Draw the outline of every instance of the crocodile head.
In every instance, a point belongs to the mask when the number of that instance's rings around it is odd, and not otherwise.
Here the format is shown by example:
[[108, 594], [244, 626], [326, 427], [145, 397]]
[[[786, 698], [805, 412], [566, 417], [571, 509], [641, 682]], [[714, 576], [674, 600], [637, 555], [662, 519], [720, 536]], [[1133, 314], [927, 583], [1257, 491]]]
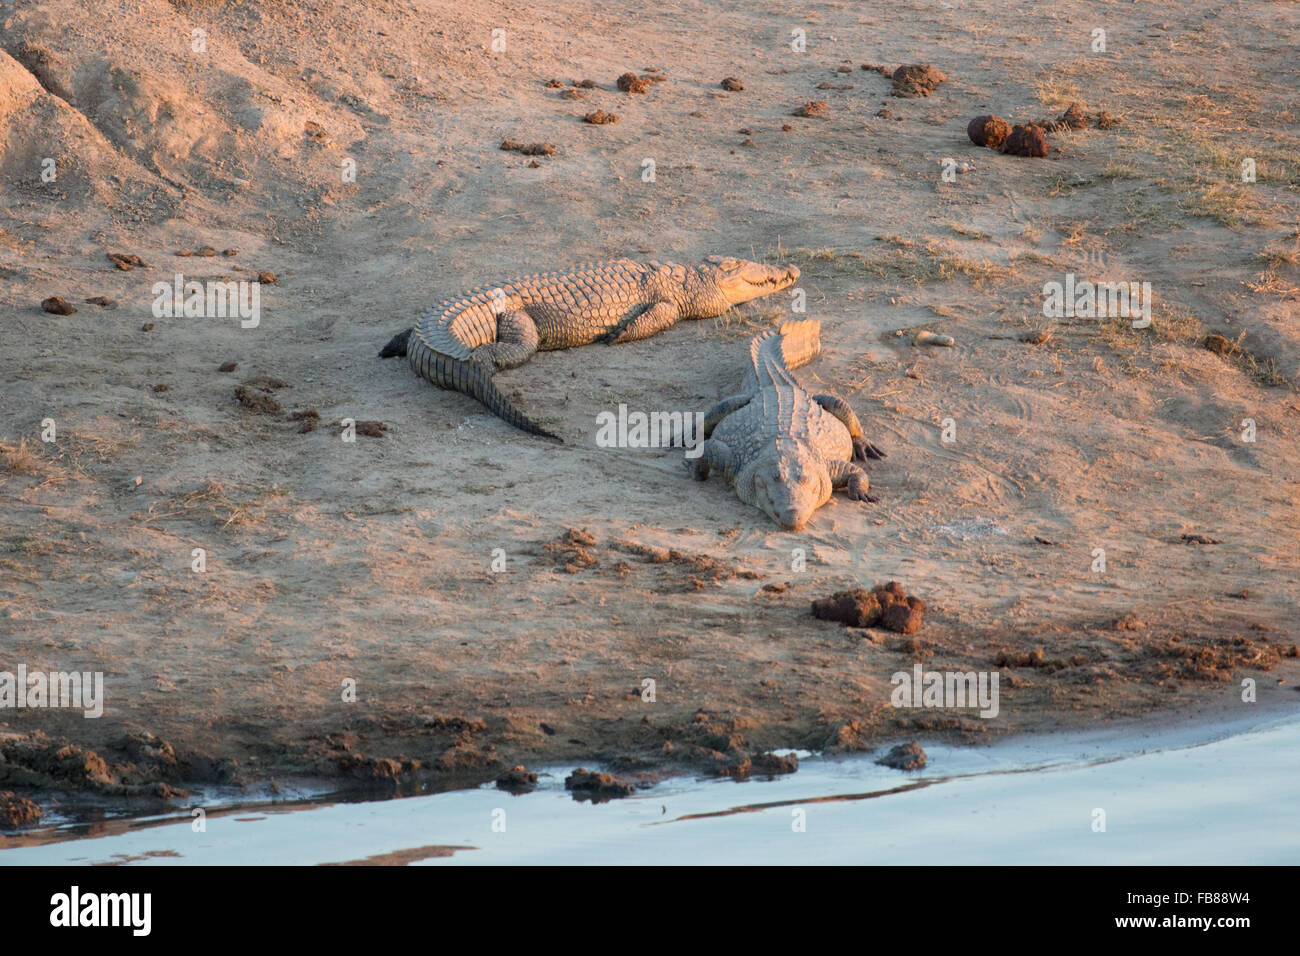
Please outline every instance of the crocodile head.
[[703, 285], [711, 291], [716, 291], [716, 306], [722, 306], [718, 314], [732, 306], [783, 290], [793, 285], [800, 277], [799, 268], [792, 266], [771, 266], [742, 259], [717, 256], [710, 256], [695, 269]]
[[830, 499], [832, 492], [831, 480], [825, 464], [801, 441], [785, 438], [776, 441], [772, 450], [759, 462], [752, 472], [753, 491], [752, 502], [786, 530], [800, 530], [820, 506]]

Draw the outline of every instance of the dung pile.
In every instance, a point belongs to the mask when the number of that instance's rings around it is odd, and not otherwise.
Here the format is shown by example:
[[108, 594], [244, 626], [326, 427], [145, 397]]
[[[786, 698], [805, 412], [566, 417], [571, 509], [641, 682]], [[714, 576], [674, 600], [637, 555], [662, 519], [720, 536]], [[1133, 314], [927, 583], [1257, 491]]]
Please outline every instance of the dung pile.
[[814, 600], [810, 611], [817, 619], [837, 621], [851, 627], [862, 628], [880, 626], [899, 633], [912, 634], [920, 629], [927, 603], [919, 597], [907, 594], [899, 582], [891, 581], [870, 591], [859, 588], [836, 593], [826, 598]]

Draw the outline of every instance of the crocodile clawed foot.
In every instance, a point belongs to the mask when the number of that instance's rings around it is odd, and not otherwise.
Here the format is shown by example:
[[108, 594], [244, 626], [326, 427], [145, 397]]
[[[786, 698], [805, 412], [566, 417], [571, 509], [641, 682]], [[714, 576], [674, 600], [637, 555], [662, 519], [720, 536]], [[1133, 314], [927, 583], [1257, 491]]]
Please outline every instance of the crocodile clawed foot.
[[853, 439], [853, 459], [860, 462], [865, 462], [868, 458], [880, 460], [885, 458], [886, 454], [877, 446], [863, 438]]

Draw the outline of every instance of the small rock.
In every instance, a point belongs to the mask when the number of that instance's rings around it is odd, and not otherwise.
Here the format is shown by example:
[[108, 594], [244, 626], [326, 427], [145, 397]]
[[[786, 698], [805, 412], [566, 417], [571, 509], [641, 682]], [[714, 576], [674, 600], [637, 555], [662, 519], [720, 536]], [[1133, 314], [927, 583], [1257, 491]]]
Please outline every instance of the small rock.
[[1096, 124], [1098, 129], [1107, 130], [1122, 125], [1121, 119], [1104, 110], [1098, 112], [1096, 119]]
[[1020, 341], [1029, 344], [1041, 344], [1047, 342], [1051, 337], [1051, 332], [1047, 330], [1035, 330], [1022, 333], [1019, 338]]
[[619, 122], [619, 115], [602, 110], [597, 110], [584, 115], [584, 122], [594, 125], [605, 125]]
[[218, 371], [224, 373], [234, 372], [237, 368], [237, 363], [234, 361], [228, 361], [219, 366]]
[[720, 86], [725, 90], [733, 92], [743, 91], [745, 87], [741, 80], [735, 77], [728, 76], [721, 81]]
[[927, 762], [927, 756], [919, 744], [915, 741], [904, 744], [899, 744], [890, 749], [886, 754], [875, 761], [879, 765], [905, 771], [918, 770], [924, 768]]
[[258, 271], [258, 283], [273, 284], [277, 282], [277, 278], [275, 274], [267, 271]]
[[153, 323], [145, 323], [141, 328], [141, 332], [149, 332], [153, 331], [155, 327]]
[[94, 304], [106, 308], [116, 308], [118, 302], [101, 295], [88, 298], [84, 301], [89, 304]]
[[59, 296], [53, 296], [41, 301], [41, 309], [47, 313], [66, 316], [74, 314], [78, 311], [75, 307]]
[[537, 773], [527, 771], [523, 765], [518, 765], [506, 771], [496, 779], [495, 784], [497, 788], [513, 793], [526, 793], [534, 789], [538, 779]]
[[196, 255], [203, 257], [215, 257], [217, 253], [214, 247], [209, 246], [205, 246], [196, 251]]
[[605, 773], [594, 773], [578, 767], [565, 781], [565, 788], [573, 792], [575, 799], [589, 799], [594, 802], [629, 796], [635, 789], [632, 785]]
[[1127, 631], [1137, 631], [1145, 628], [1145, 623], [1134, 614], [1130, 613], [1124, 615], [1115, 621], [1114, 626], [1116, 630]]
[[238, 255], [238, 250], [231, 248], [223, 250], [222, 255], [226, 257], [233, 257]]

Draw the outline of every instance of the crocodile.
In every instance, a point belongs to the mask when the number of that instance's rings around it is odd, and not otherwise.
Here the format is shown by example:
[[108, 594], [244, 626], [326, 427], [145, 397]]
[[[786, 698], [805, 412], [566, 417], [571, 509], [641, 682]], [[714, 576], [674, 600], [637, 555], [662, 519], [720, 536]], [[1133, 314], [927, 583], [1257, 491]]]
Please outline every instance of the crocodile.
[[753, 338], [750, 345], [751, 368], [747, 370], [741, 393], [722, 400], [705, 414], [703, 452], [685, 464], [696, 480], [706, 480], [714, 469], [729, 479], [741, 501], [757, 506], [786, 530], [800, 530], [819, 507], [830, 499], [833, 489], [844, 488], [852, 500], [874, 502], [866, 472], [854, 462], [885, 458], [884, 452], [865, 439], [860, 422], [846, 401], [832, 394], [808, 394], [791, 372], [820, 354], [820, 323], [812, 319], [786, 322]]
[[493, 383], [493, 371], [521, 366], [538, 351], [571, 348], [602, 340], [614, 344], [648, 338], [681, 320], [717, 317], [735, 305], [791, 287], [801, 274], [794, 266], [770, 266], [735, 258], [712, 256], [693, 266], [622, 259], [552, 273], [531, 275], [500, 284], [483, 286], [427, 311], [415, 326], [396, 335], [378, 355], [383, 358], [404, 354], [415, 372], [440, 387], [460, 391], [477, 399], [497, 416], [528, 433], [560, 440], [514, 407]]

